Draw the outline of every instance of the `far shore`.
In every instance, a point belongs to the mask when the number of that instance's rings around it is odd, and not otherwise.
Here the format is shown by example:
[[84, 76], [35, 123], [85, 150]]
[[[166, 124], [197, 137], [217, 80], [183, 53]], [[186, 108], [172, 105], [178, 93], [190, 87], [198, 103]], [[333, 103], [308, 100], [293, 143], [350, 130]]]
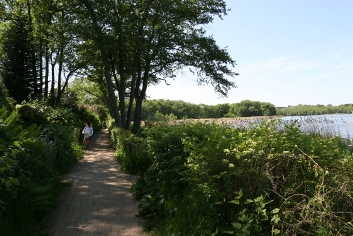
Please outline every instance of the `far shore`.
[[230, 118], [226, 117], [222, 118], [208, 118], [192, 119], [190, 118], [174, 120], [177, 122], [181, 122], [185, 121], [192, 122], [214, 122], [219, 124], [223, 123], [227, 123], [242, 120], [261, 120], [274, 119], [284, 117], [283, 115], [278, 115], [274, 116], [261, 116], [243, 117], [234, 117]]

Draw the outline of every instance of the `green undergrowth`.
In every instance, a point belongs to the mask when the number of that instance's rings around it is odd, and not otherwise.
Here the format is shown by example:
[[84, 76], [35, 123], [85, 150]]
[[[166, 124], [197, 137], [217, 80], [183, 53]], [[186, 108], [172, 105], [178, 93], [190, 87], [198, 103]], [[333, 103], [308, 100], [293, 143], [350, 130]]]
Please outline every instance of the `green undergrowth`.
[[140, 174], [144, 173], [147, 169], [149, 165], [148, 164], [148, 160], [145, 155], [145, 143], [143, 138], [134, 135], [128, 131], [121, 129], [115, 128], [110, 130], [110, 137], [111, 145], [115, 148], [115, 152], [117, 159], [121, 164], [121, 168], [122, 170], [131, 174]]
[[79, 124], [83, 128], [85, 122], [79, 120], [78, 116], [71, 111], [65, 108], [51, 108], [40, 102], [31, 102], [33, 103], [24, 104], [11, 111], [4, 109], [0, 109], [0, 235], [13, 236], [31, 235], [35, 236], [45, 234], [41, 231], [40, 223], [43, 218], [54, 209], [57, 199], [61, 192], [63, 187], [69, 185], [61, 180], [63, 174], [70, 172], [71, 168], [83, 155], [80, 133], [81, 127], [77, 128]]
[[112, 131], [112, 143], [116, 145], [118, 158], [125, 170], [141, 175], [133, 186], [133, 195], [140, 201], [138, 214], [148, 220], [146, 226], [151, 235], [208, 235], [212, 236], [223, 235], [353, 235], [352, 214], [353, 210], [352, 157], [352, 149], [339, 137], [324, 137], [312, 132], [302, 133], [298, 123], [284, 124], [279, 120], [269, 120], [255, 126], [235, 129], [226, 125], [219, 125], [212, 123], [181, 123], [177, 125], [164, 125], [146, 129], [137, 137], [125, 131]]

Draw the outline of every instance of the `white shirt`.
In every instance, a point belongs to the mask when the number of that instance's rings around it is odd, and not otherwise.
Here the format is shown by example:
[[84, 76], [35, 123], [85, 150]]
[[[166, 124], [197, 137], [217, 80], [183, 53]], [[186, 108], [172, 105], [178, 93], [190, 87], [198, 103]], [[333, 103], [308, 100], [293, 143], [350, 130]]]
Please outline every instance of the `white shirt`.
[[87, 138], [93, 135], [93, 127], [91, 126], [92, 127], [87, 126], [83, 129], [82, 134], [84, 134], [84, 137]]

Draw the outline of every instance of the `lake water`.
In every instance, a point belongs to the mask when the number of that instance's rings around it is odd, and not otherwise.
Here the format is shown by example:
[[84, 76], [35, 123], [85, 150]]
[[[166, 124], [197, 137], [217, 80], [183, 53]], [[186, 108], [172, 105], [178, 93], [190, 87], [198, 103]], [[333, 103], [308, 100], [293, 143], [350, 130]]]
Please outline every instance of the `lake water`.
[[289, 116], [281, 118], [282, 120], [290, 122], [297, 120], [301, 124], [301, 128], [304, 132], [307, 131], [318, 131], [324, 135], [338, 135], [344, 138], [351, 140], [353, 139], [353, 114], [330, 114], [328, 115], [324, 115], [302, 116]]

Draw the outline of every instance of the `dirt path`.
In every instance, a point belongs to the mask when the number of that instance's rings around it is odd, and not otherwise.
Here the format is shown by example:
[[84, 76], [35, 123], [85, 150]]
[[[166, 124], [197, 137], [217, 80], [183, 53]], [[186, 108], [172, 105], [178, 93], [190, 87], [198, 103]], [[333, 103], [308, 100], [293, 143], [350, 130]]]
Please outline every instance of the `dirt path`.
[[136, 217], [138, 210], [138, 202], [135, 200], [130, 192], [131, 187], [136, 177], [125, 174], [118, 170], [118, 165], [114, 157], [114, 153], [109, 144], [108, 130], [103, 130], [96, 134], [94, 146], [95, 152], [90, 151], [86, 151], [83, 159], [75, 166], [70, 174], [65, 177], [69, 181], [73, 181], [73, 185], [65, 189], [54, 212], [45, 220], [44, 224], [46, 232], [51, 236], [79, 236], [83, 235], [106, 236], [137, 236], [148, 235], [142, 230], [143, 219]]

